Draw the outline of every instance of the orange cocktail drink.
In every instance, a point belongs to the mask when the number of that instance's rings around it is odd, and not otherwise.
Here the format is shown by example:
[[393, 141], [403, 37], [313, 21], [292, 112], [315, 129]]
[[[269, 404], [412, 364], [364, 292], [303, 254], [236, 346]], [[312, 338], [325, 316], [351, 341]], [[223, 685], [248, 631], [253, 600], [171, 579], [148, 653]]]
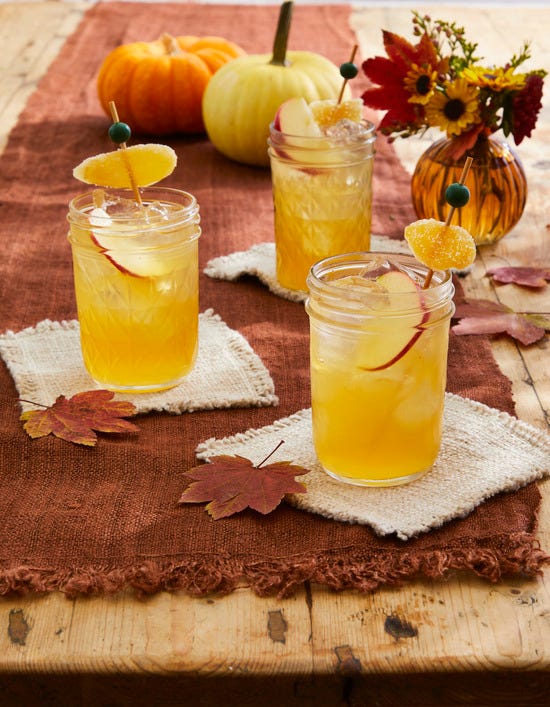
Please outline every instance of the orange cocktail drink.
[[164, 389], [178, 384], [193, 367], [197, 350], [198, 328], [198, 240], [200, 233], [198, 204], [193, 196], [178, 190], [153, 187], [141, 191], [142, 204], [137, 204], [130, 190], [96, 190], [71, 201], [68, 218], [70, 223], [69, 239], [72, 246], [75, 290], [81, 334], [81, 345], [85, 365], [92, 378], [104, 388], [119, 391], [144, 392]]
[[314, 446], [321, 465], [332, 477], [359, 485], [392, 485], [406, 482], [423, 475], [433, 464], [440, 449], [446, 376], [449, 323], [453, 310], [452, 297], [454, 290], [449, 271], [437, 271], [428, 290], [421, 289], [428, 269], [409, 256], [398, 256], [376, 253], [355, 253], [326, 259], [314, 266], [308, 279], [310, 294], [307, 305], [311, 326], [311, 385]]
[[277, 279], [284, 288], [306, 291], [306, 278], [310, 268], [318, 260], [338, 253], [369, 249], [371, 236], [372, 178], [375, 134], [374, 126], [366, 121], [343, 119], [322, 128], [312, 119], [316, 116], [314, 103], [309, 130], [302, 123], [308, 115], [308, 106], [302, 100], [291, 100], [282, 106], [270, 130], [269, 147], [273, 195]]

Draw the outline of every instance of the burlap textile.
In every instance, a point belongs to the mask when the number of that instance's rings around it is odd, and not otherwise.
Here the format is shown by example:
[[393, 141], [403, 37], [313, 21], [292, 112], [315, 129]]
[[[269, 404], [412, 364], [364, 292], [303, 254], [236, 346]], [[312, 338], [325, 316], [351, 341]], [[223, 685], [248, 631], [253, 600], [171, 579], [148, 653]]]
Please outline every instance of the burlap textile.
[[276, 450], [269, 456], [269, 463], [291, 461], [310, 471], [298, 479], [307, 487], [307, 492], [288, 494], [285, 500], [292, 505], [336, 520], [369, 525], [380, 535], [394, 535], [405, 541], [438, 527], [455, 518], [464, 517], [484, 500], [500, 492], [518, 489], [529, 482], [550, 475], [550, 437], [544, 432], [502, 411], [496, 410], [478, 402], [447, 392], [445, 398], [442, 441], [438, 457], [428, 473], [411, 483], [387, 487], [361, 487], [336, 481], [324, 472], [314, 450], [311, 408], [302, 410], [262, 428], [248, 430], [223, 439], [210, 438], [197, 447], [197, 458], [207, 461], [223, 454], [238, 455], [258, 464], [266, 457], [266, 450]]
[[[32, 441], [22, 429], [15, 387], [6, 367], [1, 363], [0, 592], [62, 590], [68, 594], [114, 592], [128, 585], [145, 592], [183, 588], [194, 594], [230, 590], [243, 579], [258, 593], [287, 592], [309, 580], [340, 588], [370, 589], [420, 575], [442, 578], [452, 568], [469, 570], [495, 581], [508, 572], [534, 574], [545, 560], [534, 536], [539, 493], [535, 485], [485, 502], [469, 516], [407, 543], [391, 538], [380, 540], [364, 526], [335, 522], [284, 505], [266, 517], [247, 512], [223, 521], [212, 521], [201, 506], [178, 506], [177, 501], [185, 484], [183, 471], [196, 463], [194, 450], [201, 441], [265, 425], [309, 405], [308, 322], [302, 306], [273, 295], [255, 280], [221, 281], [201, 276], [201, 312], [211, 306], [229, 326], [244, 335], [272, 373], [280, 406], [177, 414], [152, 413], [139, 418], [140, 434], [118, 439], [103, 437], [95, 448], [86, 449], [49, 437]], [[269, 51], [278, 8], [270, 6], [215, 6], [109, 3], [92, 7], [31, 98], [11, 136], [0, 166], [2, 257], [0, 261], [0, 330], [19, 330], [43, 320], [71, 320], [75, 315], [65, 217], [68, 200], [81, 189], [71, 176], [72, 167], [86, 155], [111, 149], [107, 135], [108, 119], [100, 112], [93, 80], [102, 57], [119, 42], [156, 37], [165, 30], [182, 34], [222, 34], [242, 44], [250, 52]], [[213, 257], [272, 239], [272, 210], [269, 172], [228, 162], [202, 137], [168, 140], [179, 154], [179, 168], [165, 184], [190, 189], [200, 201], [204, 230], [200, 246], [202, 267]], [[451, 338], [449, 390], [513, 413], [510, 383], [499, 371], [483, 337]], [[348, 6], [296, 6], [290, 44], [325, 54], [340, 64], [355, 40], [348, 26]], [[395, 235], [413, 215], [404, 201], [408, 180], [391, 150], [380, 141], [375, 171], [374, 232]]]
[[[137, 413], [163, 411], [175, 414], [220, 408], [278, 404], [272, 379], [262, 362], [239, 332], [231, 329], [210, 309], [199, 314], [199, 346], [194, 368], [179, 385], [159, 392], [136, 394], [117, 394], [116, 399], [131, 400]], [[61, 395], [68, 398], [78, 393], [100, 387], [85, 370], [80, 343], [80, 329], [78, 320], [59, 322], [44, 321], [18, 332], [0, 333], [0, 354], [7, 365], [15, 382], [23, 411], [50, 405]]]

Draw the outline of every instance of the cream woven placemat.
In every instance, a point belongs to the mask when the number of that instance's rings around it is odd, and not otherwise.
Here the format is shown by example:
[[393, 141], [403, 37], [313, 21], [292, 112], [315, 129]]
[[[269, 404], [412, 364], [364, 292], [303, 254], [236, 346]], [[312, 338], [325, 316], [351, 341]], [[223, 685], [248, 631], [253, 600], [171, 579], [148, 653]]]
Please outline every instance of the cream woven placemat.
[[197, 458], [204, 460], [219, 454], [241, 455], [257, 464], [284, 439], [284, 443], [270, 458], [270, 462], [287, 460], [307, 468], [311, 472], [298, 478], [307, 485], [307, 493], [287, 495], [287, 501], [293, 506], [340, 521], [370, 525], [378, 535], [394, 534], [405, 540], [442, 525], [452, 519], [465, 516], [486, 499], [502, 491], [511, 491], [550, 474], [550, 435], [509, 415], [477, 402], [447, 393], [445, 401], [443, 442], [439, 456], [430, 472], [421, 478], [406, 485], [384, 488], [364, 488], [337, 482], [323, 472], [316, 458], [312, 442], [310, 409], [302, 410], [269, 426], [221, 439], [210, 438], [196, 448]]
[[[117, 394], [116, 398], [132, 401], [140, 414], [155, 410], [176, 413], [219, 408], [278, 405], [271, 376], [261, 360], [241, 334], [231, 329], [210, 309], [199, 315], [199, 348], [195, 367], [180, 385], [165, 391], [137, 395]], [[80, 349], [79, 326], [77, 320], [58, 322], [44, 320], [35, 326], [16, 333], [9, 331], [0, 336], [0, 352], [6, 363], [15, 382], [20, 397], [42, 405], [50, 405], [60, 394], [69, 397], [80, 391], [90, 390], [98, 387], [85, 370]], [[22, 402], [23, 411], [35, 407]]]
[[[304, 302], [308, 294], [304, 292], [290, 290], [281, 286], [276, 277], [276, 266], [275, 245], [272, 241], [254, 245], [245, 251], [239, 251], [209, 260], [203, 272], [213, 278], [233, 281], [244, 275], [256, 276], [273, 293], [285, 299], [298, 302]], [[371, 250], [392, 253], [401, 253], [410, 254], [411, 252], [406, 242], [373, 235], [371, 239]]]

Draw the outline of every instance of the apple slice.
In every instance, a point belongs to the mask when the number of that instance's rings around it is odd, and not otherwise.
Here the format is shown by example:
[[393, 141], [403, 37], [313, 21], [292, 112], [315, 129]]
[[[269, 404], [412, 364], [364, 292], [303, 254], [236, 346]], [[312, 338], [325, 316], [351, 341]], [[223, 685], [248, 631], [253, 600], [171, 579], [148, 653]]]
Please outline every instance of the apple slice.
[[404, 272], [400, 270], [388, 270], [377, 277], [376, 282], [390, 295], [399, 295], [399, 298], [390, 304], [390, 309], [409, 309], [418, 308], [423, 309], [421, 295], [421, 290], [420, 286], [414, 279]]
[[135, 277], [150, 278], [162, 276], [166, 274], [172, 269], [172, 265], [166, 257], [160, 257], [157, 252], [144, 250], [136, 252], [135, 240], [129, 239], [127, 243], [123, 235], [119, 236], [106, 235], [97, 231], [91, 231], [91, 239], [97, 246], [105, 257], [121, 272]]
[[322, 133], [320, 128], [316, 121], [310, 108], [303, 97], [294, 97], [282, 103], [276, 113], [274, 120], [274, 127], [281, 132], [291, 136], [316, 137], [322, 137]]
[[343, 154], [324, 134], [309, 106], [303, 97], [297, 97], [286, 100], [279, 108], [274, 118], [274, 128], [281, 132], [281, 137], [272, 144], [274, 150], [284, 159], [297, 162], [302, 165], [312, 165], [297, 167], [301, 171], [313, 175], [317, 173], [316, 167], [345, 160]]
[[100, 208], [95, 208], [90, 213], [90, 224], [97, 227], [89, 232], [92, 241], [106, 258], [122, 273], [141, 278], [162, 276], [171, 270], [171, 266], [166, 257], [160, 257], [158, 253], [153, 250], [149, 251], [143, 249], [136, 252], [136, 237], [125, 237], [125, 230], [122, 224], [117, 229], [117, 224], [111, 220], [106, 212]]
[[380, 328], [375, 336], [369, 338], [361, 349], [359, 368], [366, 371], [379, 371], [389, 368], [402, 358], [412, 347], [424, 331], [423, 326], [429, 318], [429, 314], [425, 309], [422, 299], [422, 291], [415, 281], [405, 273], [400, 271], [389, 271], [379, 276], [376, 281], [385, 291], [389, 295], [384, 301], [384, 307], [389, 311], [413, 310], [400, 324], [391, 319], [385, 320], [383, 315], [380, 319]]

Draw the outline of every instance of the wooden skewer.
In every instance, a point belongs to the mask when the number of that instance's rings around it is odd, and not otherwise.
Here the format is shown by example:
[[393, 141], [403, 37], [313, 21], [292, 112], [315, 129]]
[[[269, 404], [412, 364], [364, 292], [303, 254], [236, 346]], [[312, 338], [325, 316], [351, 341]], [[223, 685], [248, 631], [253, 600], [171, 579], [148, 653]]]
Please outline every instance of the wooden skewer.
[[434, 272], [431, 268], [427, 273], [422, 289], [428, 289], [431, 283], [432, 277], [433, 279]]
[[[340, 104], [342, 100], [346, 85], [347, 85], [348, 81], [348, 79], [344, 79], [343, 83], [341, 87], [337, 102], [337, 104]], [[352, 52], [349, 61], [349, 63], [353, 63], [355, 56], [356, 53], [358, 49], [358, 45], [357, 44], [353, 46]]]
[[[121, 151], [121, 155], [128, 173], [133, 193], [136, 201], [140, 207], [143, 207], [143, 203], [141, 197], [130, 163], [125, 153], [125, 150], [127, 146], [125, 141], [118, 146]], [[114, 101], [110, 101], [109, 106], [112, 119], [114, 123], [120, 122], [117, 109]]]
[[[463, 185], [465, 182], [471, 166], [473, 159], [470, 155], [466, 159], [459, 181], [459, 184]], [[430, 285], [433, 277], [434, 271], [430, 269], [427, 274], [422, 289], [427, 289]], [[455, 211], [457, 207], [451, 207], [448, 214], [445, 222], [444, 227], [445, 228], [449, 226]]]

